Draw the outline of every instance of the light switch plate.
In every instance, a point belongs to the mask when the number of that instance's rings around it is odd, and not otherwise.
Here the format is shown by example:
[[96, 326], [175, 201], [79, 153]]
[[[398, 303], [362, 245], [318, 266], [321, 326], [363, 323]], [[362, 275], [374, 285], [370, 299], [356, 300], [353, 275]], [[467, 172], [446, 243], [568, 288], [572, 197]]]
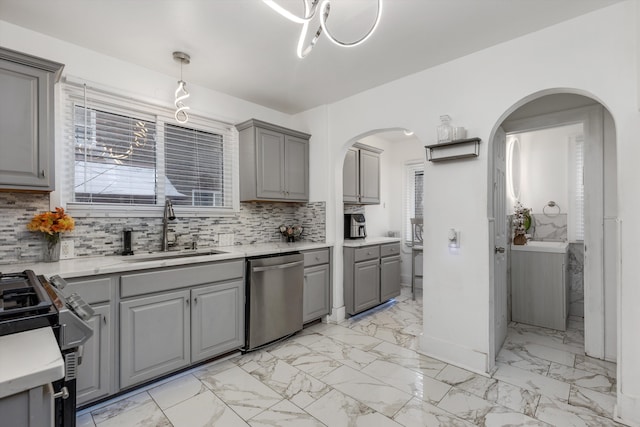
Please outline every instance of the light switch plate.
[[74, 247], [74, 241], [72, 240], [62, 240], [61, 242], [60, 253], [60, 259], [69, 259], [74, 258], [75, 254]]

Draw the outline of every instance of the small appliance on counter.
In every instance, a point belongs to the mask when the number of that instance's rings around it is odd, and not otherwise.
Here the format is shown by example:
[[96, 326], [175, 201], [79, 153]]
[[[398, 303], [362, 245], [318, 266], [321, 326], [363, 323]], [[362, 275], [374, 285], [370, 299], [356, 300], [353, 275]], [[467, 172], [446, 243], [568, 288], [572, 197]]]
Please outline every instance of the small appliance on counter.
[[344, 239], [363, 239], [367, 237], [366, 230], [366, 223], [365, 218], [363, 214], [344, 214]]

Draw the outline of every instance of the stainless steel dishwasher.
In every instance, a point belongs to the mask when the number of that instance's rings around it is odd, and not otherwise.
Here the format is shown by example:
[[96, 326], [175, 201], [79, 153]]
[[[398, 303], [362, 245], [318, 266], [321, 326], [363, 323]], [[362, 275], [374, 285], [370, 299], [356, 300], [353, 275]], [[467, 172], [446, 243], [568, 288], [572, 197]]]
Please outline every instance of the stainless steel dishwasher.
[[247, 258], [247, 269], [246, 336], [245, 351], [250, 351], [283, 337], [290, 335], [302, 329], [303, 325], [302, 314], [303, 306], [304, 256], [300, 253], [289, 253], [272, 256]]

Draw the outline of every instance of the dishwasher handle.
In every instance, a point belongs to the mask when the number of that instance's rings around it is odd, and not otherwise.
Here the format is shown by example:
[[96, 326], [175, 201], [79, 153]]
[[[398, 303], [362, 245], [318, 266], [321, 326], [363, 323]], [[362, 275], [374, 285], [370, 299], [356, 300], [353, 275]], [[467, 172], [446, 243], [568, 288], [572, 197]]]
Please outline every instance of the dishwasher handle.
[[274, 266], [259, 267], [252, 267], [252, 273], [255, 272], [261, 272], [273, 270], [277, 270], [291, 268], [300, 265], [302, 265], [304, 261], [294, 261], [296, 262], [292, 262], [283, 264], [273, 265]]

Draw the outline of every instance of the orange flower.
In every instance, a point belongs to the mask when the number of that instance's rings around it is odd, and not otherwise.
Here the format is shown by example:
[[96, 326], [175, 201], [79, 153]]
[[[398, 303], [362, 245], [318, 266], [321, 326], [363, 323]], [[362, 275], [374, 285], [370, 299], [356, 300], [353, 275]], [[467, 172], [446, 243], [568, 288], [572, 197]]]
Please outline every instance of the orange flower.
[[69, 215], [65, 213], [64, 209], [57, 206], [55, 212], [45, 212], [40, 214], [36, 214], [27, 225], [28, 230], [33, 231], [38, 231], [52, 236], [59, 233], [72, 231], [75, 227], [74, 219]]

